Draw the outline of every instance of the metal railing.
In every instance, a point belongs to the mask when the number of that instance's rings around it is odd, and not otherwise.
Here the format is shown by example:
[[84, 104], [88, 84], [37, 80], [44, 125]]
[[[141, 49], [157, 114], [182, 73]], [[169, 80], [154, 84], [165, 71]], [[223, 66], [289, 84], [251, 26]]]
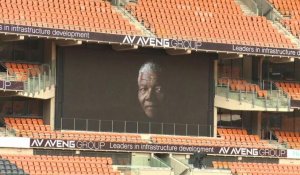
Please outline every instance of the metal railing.
[[[0, 87], [0, 89], [7, 90], [17, 91], [21, 91], [31, 93], [42, 90], [44, 90], [48, 87], [55, 84], [55, 67], [51, 67], [50, 65], [46, 64], [41, 64], [43, 65], [39, 66], [40, 72], [37, 76], [31, 76], [30, 73], [33, 68], [29, 68], [24, 72], [16, 74], [17, 73], [9, 73], [9, 71], [4, 72], [0, 72], [0, 81], [3, 81], [3, 87]], [[16, 84], [12, 84], [13, 81]], [[17, 89], [15, 88], [18, 87]]]
[[231, 83], [225, 84], [227, 85], [222, 84], [218, 84], [216, 87], [216, 95], [222, 96], [226, 98], [227, 100], [231, 99], [239, 101], [240, 103], [244, 102], [252, 104], [253, 109], [256, 106], [264, 107], [265, 109], [270, 108], [276, 108], [278, 111], [280, 107], [281, 108], [289, 110], [291, 109], [291, 100], [281, 89], [277, 89], [273, 82], [262, 81], [257, 83], [259, 84], [259, 85], [262, 90], [267, 90], [267, 97], [258, 97], [257, 93], [254, 91], [242, 91], [240, 90], [236, 91], [232, 91], [230, 88]]
[[152, 153], [150, 160], [150, 166], [153, 167], [169, 168], [171, 168], [165, 163], [164, 162], [164, 161], [157, 157], [153, 154]]
[[169, 173], [170, 175], [174, 175], [174, 174], [171, 170], [171, 168], [158, 167], [142, 166], [132, 166], [134, 165], [128, 166], [122, 166], [118, 165], [113, 167], [120, 171], [124, 174], [127, 175], [127, 174], [134, 175], [142, 175], [146, 173], [148, 174], [152, 173], [165, 172], [162, 174], [166, 174]]
[[60, 130], [81, 130], [85, 131], [106, 132], [131, 133], [157, 134], [174, 135], [197, 136], [213, 136], [213, 125], [187, 124], [177, 123], [167, 123], [149, 122], [129, 121], [107, 120], [90, 119], [70, 118], [61, 118], [60, 125]]
[[[47, 64], [44, 64], [40, 66], [42, 71], [41, 72], [41, 73], [34, 77], [28, 77], [27, 81], [25, 81], [24, 91], [28, 93], [32, 93], [37, 92], [41, 90], [45, 90], [48, 87], [55, 84], [55, 73], [54, 68]], [[30, 71], [30, 68], [27, 70]]]

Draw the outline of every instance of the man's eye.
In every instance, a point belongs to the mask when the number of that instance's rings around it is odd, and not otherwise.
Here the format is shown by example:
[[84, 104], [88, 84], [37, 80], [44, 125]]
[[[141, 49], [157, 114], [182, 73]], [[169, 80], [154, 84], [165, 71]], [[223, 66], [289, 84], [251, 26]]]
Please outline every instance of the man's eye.
[[139, 88], [139, 92], [143, 92], [142, 93], [147, 91], [147, 88]]
[[156, 93], [161, 93], [162, 92], [162, 88], [160, 87], [156, 87], [155, 90]]

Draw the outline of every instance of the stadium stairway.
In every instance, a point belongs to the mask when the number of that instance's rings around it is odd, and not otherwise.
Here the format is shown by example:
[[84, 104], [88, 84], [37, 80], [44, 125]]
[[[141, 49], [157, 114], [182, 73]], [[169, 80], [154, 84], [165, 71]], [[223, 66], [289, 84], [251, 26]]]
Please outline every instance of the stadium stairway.
[[158, 155], [160, 159], [164, 162], [174, 170], [174, 175], [231, 175], [231, 173], [229, 170], [225, 170], [215, 169], [205, 167], [201, 168], [194, 167], [191, 163], [187, 158], [186, 156], [188, 155], [181, 155], [165, 154], [161, 154], [163, 155]]
[[192, 169], [188, 164], [184, 163], [182, 162], [184, 161], [179, 161], [179, 160], [172, 156], [172, 154], [162, 154], [164, 155], [160, 156], [160, 159], [165, 162], [168, 166], [172, 167], [174, 171], [174, 175], [190, 175], [191, 173]]
[[299, 48], [300, 46], [300, 40], [298, 39], [288, 30], [279, 22], [278, 21], [274, 21], [273, 24], [272, 24], [274, 28], [275, 28], [281, 33], [287, 36], [292, 42], [293, 43], [297, 45]]
[[116, 9], [114, 10], [116, 11], [123, 16], [123, 18], [127, 19], [131, 23], [139, 30], [142, 31], [144, 36], [148, 36], [155, 37], [155, 35], [143, 25], [139, 22], [138, 22], [136, 18], [133, 17], [130, 13], [126, 11], [126, 9], [121, 6], [116, 6], [112, 8]]
[[39, 88], [35, 90], [31, 91], [29, 91], [17, 92], [17, 96], [27, 97], [41, 99], [47, 99], [54, 98], [55, 96], [55, 85], [53, 84], [44, 88]]
[[[241, 0], [235, 0], [236, 3], [240, 5], [241, 9], [244, 13], [245, 14], [249, 16], [254, 16], [258, 13], [256, 12], [257, 13], [253, 12], [258, 10], [256, 10], [251, 8], [251, 9], [249, 8], [247, 4], [245, 4], [246, 2]], [[253, 1], [248, 0], [247, 3], [248, 3], [250, 7], [249, 1], [251, 3], [252, 1], [252, 5], [255, 6], [255, 2], [254, 4]]]
[[[284, 18], [274, 7], [270, 13], [272, 13], [272, 15], [269, 15], [273, 17], [273, 19], [268, 19], [271, 20], [272, 20], [272, 26], [280, 33], [284, 35], [291, 40], [291, 42], [299, 47], [300, 47], [300, 40], [298, 39], [287, 29], [278, 21], [282, 20]], [[235, 1], [241, 8], [244, 14], [250, 16], [256, 16], [256, 14], [252, 11], [255, 11], [255, 7], [256, 8], [259, 6], [254, 2], [256, 1], [248, 0], [235, 0]], [[259, 0], [261, 1], [265, 1], [263, 3], [267, 4], [271, 6], [269, 2], [266, 0]], [[263, 2], [261, 2], [259, 3], [261, 4]]]
[[154, 155], [154, 153], [150, 154], [146, 153], [134, 153], [134, 154], [131, 161], [131, 165], [130, 167], [116, 166], [118, 170], [119, 170], [125, 174], [125, 175], [130, 173], [127, 173], [126, 168], [129, 168], [129, 170], [131, 174], [135, 174], [136, 173], [132, 173], [136, 170], [138, 173], [136, 174], [150, 175], [156, 174], [165, 175], [174, 175], [175, 172], [173, 171], [176, 171], [169, 166], [161, 159]]
[[10, 137], [10, 136], [14, 137], [15, 135], [13, 132], [8, 130], [4, 127], [0, 127], [0, 137]]

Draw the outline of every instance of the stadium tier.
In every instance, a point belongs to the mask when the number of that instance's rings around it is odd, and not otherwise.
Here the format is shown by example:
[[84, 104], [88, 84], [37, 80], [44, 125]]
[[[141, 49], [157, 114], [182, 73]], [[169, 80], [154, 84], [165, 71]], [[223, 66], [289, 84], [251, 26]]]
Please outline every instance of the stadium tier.
[[287, 146], [293, 149], [300, 149], [300, 135], [299, 135], [300, 133], [298, 132], [281, 131], [275, 130], [275, 133], [274, 131], [276, 138], [277, 138], [279, 143], [287, 144]]
[[90, 157], [68, 156], [57, 156], [35, 155], [1, 155], [1, 159], [4, 161], [8, 161], [12, 164], [9, 169], [7, 165], [6, 168], [3, 172], [5, 174], [14, 174], [19, 171], [19, 174], [42, 175], [41, 174], [45, 175], [62, 174], [79, 174], [77, 175], [86, 174], [92, 174], [115, 175], [120, 175], [120, 172], [113, 170], [112, 165], [112, 159], [108, 157]]
[[275, 82], [275, 84], [277, 88], [282, 90], [285, 93], [291, 98], [295, 100], [300, 100], [300, 91], [299, 93], [300, 88], [300, 84], [296, 82]]
[[[247, 130], [231, 129], [223, 129], [219, 128], [218, 132], [221, 137], [222, 138], [210, 138], [202, 137], [170, 136], [163, 136], [157, 135], [150, 137], [153, 142], [153, 143], [164, 144], [173, 144], [184, 145], [205, 146], [215, 146], [236, 147], [257, 148], [276, 148], [276, 146], [270, 144], [266, 141], [260, 140], [260, 138], [256, 135], [248, 135], [246, 131]], [[239, 133], [245, 133], [241, 135]], [[231, 132], [233, 131], [234, 133]]]
[[269, 0], [269, 1], [282, 15], [287, 16], [281, 20], [282, 23], [286, 28], [290, 30], [293, 35], [299, 38], [299, 34], [300, 30], [299, 26], [300, 12], [300, 3], [299, 1], [287, 0]]
[[299, 175], [298, 170], [299, 172], [300, 166], [298, 165], [287, 165], [281, 164], [261, 163], [253, 163], [233, 162], [224, 162], [215, 161], [213, 164], [214, 168], [226, 169], [230, 169], [233, 174], [240, 175], [281, 175], [285, 174], [290, 175]]
[[26, 118], [17, 118], [7, 117], [4, 118], [6, 126], [11, 129], [17, 130], [16, 131], [17, 136], [27, 137], [35, 139], [53, 139], [74, 140], [97, 141], [105, 141], [118, 142], [141, 143], [146, 143], [146, 141], [143, 141], [140, 135], [134, 134], [123, 134], [107, 133], [87, 132], [57, 131], [51, 130], [49, 125], [44, 125], [43, 121], [42, 119]]
[[218, 134], [223, 138], [226, 140], [229, 140], [236, 143], [237, 146], [242, 145], [246, 147], [250, 147], [265, 148], [274, 148], [274, 146], [273, 146], [266, 141], [261, 140], [257, 135], [248, 135], [247, 131], [244, 129], [236, 129], [234, 128], [230, 129], [222, 128], [218, 128]]
[[299, 37], [300, 1], [292, 0], [37, 0], [0, 0], [0, 174], [7, 175], [149, 175], [157, 174], [166, 175], [299, 175], [300, 159], [300, 42]]
[[54, 0], [48, 1], [49, 0], [42, 1], [26, 0], [22, 1], [6, 0], [1, 0], [1, 10], [0, 17], [1, 23], [6, 23], [20, 25], [49, 28], [71, 30], [95, 32], [99, 32], [119, 34], [141, 35], [143, 33], [120, 14], [116, 10], [108, 1], [100, 0], [101, 1], [86, 0], [82, 1], [78, 0], [72, 0], [68, 1], [62, 0], [58, 1]]
[[263, 46], [268, 47], [297, 48], [292, 42], [282, 34], [278, 32], [266, 18], [259, 16], [248, 16], [244, 15], [240, 7], [233, 0], [211, 1], [213, 0], [193, 1], [172, 1], [158, 0], [156, 1], [140, 0], [135, 3], [131, 3], [126, 7], [131, 13], [134, 16], [154, 33], [159, 37], [166, 38], [173, 38], [204, 41], [206, 42], [227, 43]]
[[27, 78], [27, 76], [32, 76], [34, 77], [41, 73], [40, 66], [41, 65], [36, 64], [18, 63], [11, 62], [13, 63], [7, 62], [2, 63], [2, 64], [7, 70], [10, 76], [11, 75], [16, 75], [17, 77], [21, 77], [21, 80], [25, 81]]
[[267, 92], [266, 90], [262, 90], [258, 85], [249, 83], [245, 80], [241, 80], [225, 78], [219, 78], [218, 81], [218, 85], [225, 86], [229, 86], [231, 91], [242, 92], [246, 92], [251, 93], [249, 92], [256, 93], [258, 97], [263, 98], [267, 98], [268, 96]]
[[[151, 136], [150, 140], [143, 140], [141, 136], [137, 134], [107, 133], [92, 132], [66, 131], [55, 131], [51, 130], [49, 125], [44, 125], [42, 119], [18, 118], [8, 117], [4, 118], [6, 126], [11, 129], [15, 130], [17, 136], [33, 138], [34, 139], [53, 139], [91, 141], [101, 141], [131, 143], [145, 143], [168, 144], [184, 145], [197, 146], [228, 146], [235, 147], [262, 148], [276, 148], [272, 145], [266, 141], [260, 140], [257, 135], [248, 135], [246, 130], [232, 129], [218, 129], [219, 134], [221, 138], [194, 137], [180, 136], [165, 136], [155, 135]], [[243, 133], [243, 135], [239, 135], [238, 133]]]

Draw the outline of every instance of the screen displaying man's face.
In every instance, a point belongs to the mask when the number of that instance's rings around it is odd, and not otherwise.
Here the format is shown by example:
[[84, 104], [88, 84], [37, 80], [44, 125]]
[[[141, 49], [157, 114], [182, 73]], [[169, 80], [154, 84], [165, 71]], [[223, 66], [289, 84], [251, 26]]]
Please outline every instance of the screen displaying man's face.
[[160, 114], [162, 106], [162, 101], [163, 103], [164, 97], [163, 88], [160, 82], [160, 74], [157, 72], [151, 71], [140, 73], [138, 81], [138, 98], [142, 108], [147, 117], [151, 118], [155, 118]]
[[121, 52], [117, 52], [111, 49], [111, 47], [102, 45], [86, 45], [78, 47], [72, 47], [62, 48], [62, 59], [58, 62], [59, 68], [58, 72], [60, 75], [57, 105], [58, 106], [57, 115], [63, 116], [63, 128], [74, 128], [74, 122], [69, 121], [69, 118], [84, 119], [92, 120], [87, 122], [75, 122], [75, 127], [81, 129], [85, 130], [87, 123], [89, 130], [101, 131], [132, 132], [158, 133], [171, 134], [196, 134], [201, 133], [206, 134], [208, 130], [208, 119], [212, 118], [210, 114], [211, 108], [210, 103], [213, 99], [213, 95], [209, 88], [213, 75], [210, 75], [213, 61], [210, 54], [198, 53], [189, 55], [175, 56], [167, 55], [162, 49], [154, 49], [142, 48], [136, 51]]

